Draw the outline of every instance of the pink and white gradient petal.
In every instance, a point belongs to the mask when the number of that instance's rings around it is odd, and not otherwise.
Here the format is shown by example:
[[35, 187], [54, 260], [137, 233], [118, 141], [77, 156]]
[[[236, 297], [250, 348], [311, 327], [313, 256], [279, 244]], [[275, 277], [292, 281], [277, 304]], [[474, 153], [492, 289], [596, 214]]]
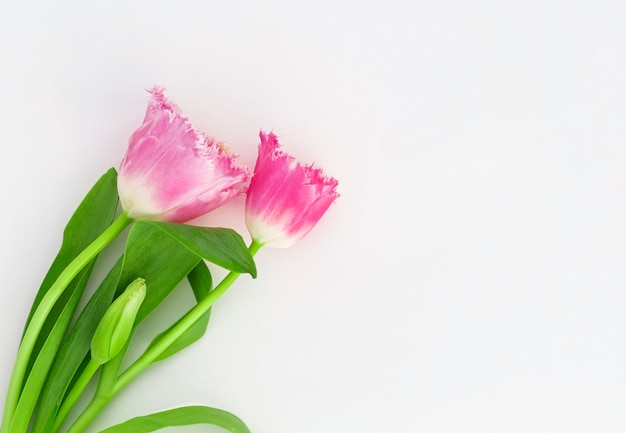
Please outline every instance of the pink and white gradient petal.
[[175, 104], [165, 98], [162, 87], [155, 87], [150, 90], [151, 96], [143, 123], [130, 137], [128, 149], [120, 167], [118, 179], [118, 189], [123, 210], [132, 218], [173, 222], [185, 222], [207, 213], [246, 191], [250, 176], [248, 169], [239, 163], [236, 155], [231, 154], [224, 145], [196, 130]]
[[247, 194], [246, 205], [246, 225], [252, 237], [257, 243], [276, 248], [286, 248], [295, 244], [311, 231], [338, 196], [336, 189], [338, 183], [336, 179], [324, 176], [321, 169], [300, 164], [294, 157], [282, 151], [275, 134], [261, 131], [258, 155], [254, 175]]

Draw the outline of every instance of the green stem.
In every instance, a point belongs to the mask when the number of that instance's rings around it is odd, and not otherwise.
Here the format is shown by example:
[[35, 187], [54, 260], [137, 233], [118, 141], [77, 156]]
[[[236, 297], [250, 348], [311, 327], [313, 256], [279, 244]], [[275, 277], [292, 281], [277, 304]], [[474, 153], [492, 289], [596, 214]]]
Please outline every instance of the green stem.
[[132, 339], [132, 335], [130, 336], [125, 346], [119, 354], [104, 365], [101, 372], [98, 385], [96, 392], [96, 395], [108, 395], [114, 387], [117, 378], [122, 364], [129, 347]]
[[60, 430], [64, 422], [80, 396], [94, 375], [97, 371], [101, 364], [91, 359], [90, 361], [74, 385], [61, 406], [57, 414], [52, 428], [52, 432], [55, 433]]
[[1, 433], [7, 433], [13, 417], [20, 395], [28, 363], [38, 337], [50, 312], [59, 298], [72, 280], [99, 253], [133, 221], [123, 212], [106, 230], [87, 247], [64, 269], [46, 293], [34, 313], [22, 339], [14, 366], [7, 393]]
[[78, 418], [72, 425], [66, 433], [76, 433], [83, 432], [95, 417], [108, 403], [113, 396], [113, 395], [105, 397], [96, 395], [85, 409]]
[[[109, 395], [115, 383], [116, 378], [129, 346], [132, 336], [128, 341], [126, 345], [118, 355], [102, 366], [102, 369], [97, 389], [93, 398], [87, 408], [98, 407], [97, 413], [107, 404], [110, 399]], [[67, 415], [66, 413], [61, 420], [57, 417], [53, 430], [49, 433], [58, 433]], [[96, 364], [92, 359], [90, 362]], [[71, 403], [73, 407], [75, 402]]]
[[[91, 422], [110, 400], [151, 364], [198, 320], [202, 317], [236, 280], [240, 274], [235, 272], [230, 272], [214, 289], [193, 308], [155, 344], [149, 348], [126, 370], [120, 376], [108, 395], [97, 395], [66, 433], [82, 433]], [[253, 257], [263, 245], [253, 241], [249, 247], [249, 252]]]

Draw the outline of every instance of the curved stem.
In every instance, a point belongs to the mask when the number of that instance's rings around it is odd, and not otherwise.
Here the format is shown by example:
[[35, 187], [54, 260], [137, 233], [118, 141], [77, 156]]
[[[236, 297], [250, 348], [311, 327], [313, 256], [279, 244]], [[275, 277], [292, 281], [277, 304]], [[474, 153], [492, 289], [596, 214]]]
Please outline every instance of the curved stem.
[[132, 334], [128, 340], [126, 345], [118, 355], [103, 366], [100, 376], [98, 386], [96, 392], [96, 396], [109, 395], [114, 386], [124, 359], [130, 345], [132, 338]]
[[[152, 363], [197, 321], [201, 318], [238, 278], [241, 274], [234, 272], [230, 272], [214, 289], [193, 308], [166, 334], [155, 344], [151, 347], [142, 355], [126, 370], [119, 377], [113, 390], [115, 394], [123, 388], [142, 371]], [[248, 249], [253, 257], [262, 245], [253, 241]]]
[[99, 412], [105, 407], [113, 396], [113, 395], [108, 397], [96, 395], [85, 409], [78, 418], [67, 431], [67, 433], [82, 433]]
[[[103, 409], [113, 396], [111, 393], [121, 365], [130, 344], [130, 337], [127, 344], [117, 356], [103, 365], [97, 389], [92, 400], [80, 416], [74, 423], [68, 431], [78, 431], [82, 432], [89, 424], [94, 417]], [[58, 433], [59, 429], [55, 428], [51, 433]], [[63, 421], [57, 426], [60, 428]], [[55, 419], [55, 427], [57, 422]]]
[[[149, 348], [126, 370], [119, 376], [109, 395], [97, 395], [66, 433], [81, 433], [114, 396], [116, 395], [138, 375], [148, 367], [188, 329], [208, 311], [211, 307], [226, 291], [236, 280], [240, 274], [235, 272], [230, 272], [214, 289], [193, 308], [155, 344]], [[253, 257], [263, 245], [253, 241], [249, 247], [249, 252]]]
[[21, 391], [22, 385], [29, 360], [38, 337], [50, 312], [59, 298], [72, 280], [99, 253], [133, 221], [123, 212], [110, 226], [76, 257], [61, 273], [40, 302], [27, 327], [18, 350], [6, 398], [5, 407], [1, 432], [8, 433], [8, 429], [13, 417]]
[[60, 430], [64, 422], [80, 396], [94, 375], [97, 371], [101, 364], [100, 364], [92, 359], [90, 361], [74, 385], [61, 406], [57, 414], [52, 428], [52, 432], [55, 433]]

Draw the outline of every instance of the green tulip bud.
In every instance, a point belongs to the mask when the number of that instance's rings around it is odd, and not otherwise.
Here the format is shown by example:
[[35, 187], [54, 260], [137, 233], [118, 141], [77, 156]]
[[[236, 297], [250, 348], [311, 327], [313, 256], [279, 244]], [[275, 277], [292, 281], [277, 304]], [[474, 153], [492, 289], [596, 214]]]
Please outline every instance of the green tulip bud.
[[94, 334], [91, 343], [91, 353], [92, 359], [100, 364], [104, 364], [117, 356], [126, 344], [131, 335], [137, 313], [145, 297], [146, 291], [145, 279], [139, 278], [131, 283], [127, 288], [111, 305], [105, 313]]

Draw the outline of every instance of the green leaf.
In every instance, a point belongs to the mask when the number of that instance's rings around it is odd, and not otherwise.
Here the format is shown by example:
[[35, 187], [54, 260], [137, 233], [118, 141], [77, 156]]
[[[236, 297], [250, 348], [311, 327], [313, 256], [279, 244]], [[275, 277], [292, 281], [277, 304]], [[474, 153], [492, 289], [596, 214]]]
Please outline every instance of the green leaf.
[[136, 325], [146, 318], [198, 263], [201, 259], [168, 234], [150, 224], [134, 224], [129, 231], [125, 253], [102, 282], [79, 316], [60, 349], [51, 371], [51, 376], [55, 380], [48, 380], [44, 388], [36, 416], [33, 433], [43, 433], [49, 431], [59, 407], [74, 378], [79, 376], [87, 363], [83, 361], [89, 354], [92, 336], [102, 317], [113, 301], [134, 279], [140, 277], [146, 280], [147, 289], [146, 296], [137, 316]]
[[147, 288], [146, 296], [137, 315], [136, 324], [140, 323], [152, 312], [191, 271], [199, 262], [200, 258], [175, 239], [152, 224], [146, 224], [139, 222], [132, 227], [128, 238], [124, 261], [124, 269], [119, 282], [118, 294], [134, 280], [140, 277], [145, 279]]
[[[109, 226], [114, 218], [118, 203], [117, 186], [117, 173], [112, 167], [94, 185], [77, 208], [64, 230], [62, 246], [45, 277], [36, 295], [26, 323], [28, 325], [37, 307], [53, 283], [70, 262]], [[87, 267], [85, 272], [78, 275], [70, 284], [51, 312], [43, 327], [35, 346], [30, 359], [27, 375], [40, 350], [45, 343], [49, 334], [56, 325], [64, 311], [66, 305], [73, 296], [75, 291], [83, 291], [91, 273], [92, 267]], [[69, 325], [76, 307], [75, 305], [72, 314], [65, 314], [64, 319]]]
[[[157, 362], [167, 358], [182, 350], [202, 338], [206, 332], [210, 317], [210, 309], [188, 329], [153, 362]], [[206, 296], [212, 290], [212, 280], [210, 272], [204, 261], [200, 261], [196, 267], [189, 273], [188, 278], [196, 300], [198, 302]], [[162, 337], [182, 319], [181, 318], [166, 330], [160, 334], [151, 342], [150, 347], [157, 343]]]
[[187, 276], [195, 298], [197, 302], [206, 297], [213, 287], [212, 277], [209, 269], [204, 261], [200, 261]]
[[207, 227], [199, 227], [181, 224], [154, 222], [142, 222], [138, 224], [151, 224], [174, 238], [191, 251], [199, 256], [228, 270], [240, 273], [249, 273], [256, 279], [256, 267], [253, 259], [240, 235], [232, 229]]
[[196, 424], [206, 424], [218, 426], [233, 433], [250, 433], [250, 431], [243, 421], [234, 415], [226, 411], [214, 408], [203, 406], [188, 406], [134, 418], [125, 422], [101, 431], [100, 433], [148, 433], [169, 427], [180, 426], [184, 426]]

